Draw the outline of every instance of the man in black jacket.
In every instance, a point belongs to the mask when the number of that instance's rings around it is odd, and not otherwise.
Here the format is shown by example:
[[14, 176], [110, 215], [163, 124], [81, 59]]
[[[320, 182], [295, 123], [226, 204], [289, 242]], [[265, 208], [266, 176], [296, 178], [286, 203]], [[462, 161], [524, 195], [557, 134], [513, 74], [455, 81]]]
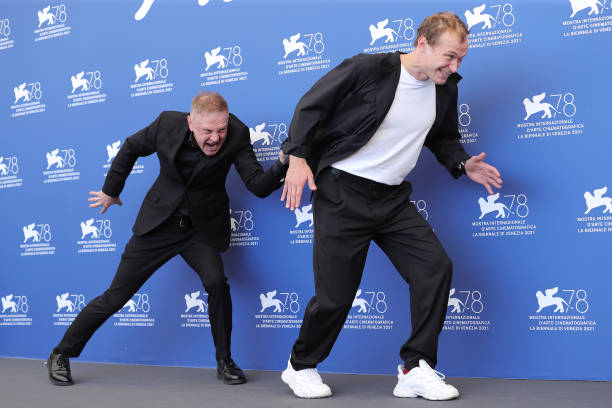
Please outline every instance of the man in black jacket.
[[327, 357], [345, 321], [359, 286], [370, 241], [376, 242], [409, 284], [412, 333], [399, 352], [404, 364], [398, 367], [398, 382], [392, 394], [398, 397], [422, 397], [435, 400], [455, 399], [459, 394], [456, 388], [444, 382], [432, 368], [436, 366], [438, 338], [445, 318], [452, 273], [451, 261], [429, 225], [410, 202], [411, 184], [404, 179], [415, 165], [423, 145], [428, 147], [455, 178], [465, 173], [472, 180], [483, 185], [492, 194], [491, 185], [500, 189], [502, 181], [497, 169], [483, 162], [484, 153], [471, 157], [463, 149], [457, 127], [457, 83], [461, 77], [456, 72], [468, 50], [468, 28], [454, 13], [444, 12], [427, 17], [418, 29], [414, 52], [406, 54], [394, 53], [356, 56], [346, 60], [323, 77], [304, 95], [297, 105], [283, 151], [291, 157], [282, 198], [291, 210], [299, 206], [305, 182], [313, 190], [315, 295], [307, 305], [300, 332], [282, 379], [299, 398], [317, 398], [331, 396], [331, 391], [318, 374], [316, 366]]
[[86, 343], [96, 330], [113, 314], [123, 307], [153, 273], [167, 261], [180, 254], [200, 277], [208, 295], [208, 307], [212, 333], [216, 351], [218, 378], [229, 384], [237, 384], [246, 382], [244, 374], [231, 358], [230, 346], [232, 323], [232, 307], [230, 294], [220, 255], [228, 247], [230, 235], [229, 200], [225, 188], [226, 178], [232, 162], [249, 190], [259, 197], [265, 197], [281, 186], [286, 168], [287, 157], [281, 152], [279, 159], [268, 171], [264, 172], [255, 157], [250, 140], [248, 127], [228, 111], [227, 103], [221, 95], [203, 91], [193, 99], [190, 113], [163, 111], [155, 121], [126, 140], [112, 163], [101, 191], [91, 192], [90, 207], [102, 207], [101, 214], [114, 204], [122, 204], [119, 196], [136, 160], [140, 157], [156, 153], [160, 163], [160, 173], [144, 200], [133, 228], [133, 235], [126, 247], [111, 286], [100, 296], [91, 301], [77, 316], [58, 345], [53, 350], [47, 362], [50, 380], [57, 385], [72, 385], [69, 358], [79, 356]]

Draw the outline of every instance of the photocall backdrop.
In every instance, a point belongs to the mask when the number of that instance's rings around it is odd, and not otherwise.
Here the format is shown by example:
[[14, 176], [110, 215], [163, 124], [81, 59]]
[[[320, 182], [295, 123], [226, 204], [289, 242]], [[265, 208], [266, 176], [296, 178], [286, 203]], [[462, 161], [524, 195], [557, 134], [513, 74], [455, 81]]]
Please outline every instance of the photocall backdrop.
[[[232, 110], [250, 129], [256, 156], [267, 169], [276, 158], [298, 99], [324, 73], [352, 54], [411, 50], [416, 28], [426, 16], [441, 10], [454, 10], [471, 28], [469, 52], [460, 70], [458, 117], [462, 142], [470, 154], [487, 153], [487, 161], [500, 169], [505, 185], [493, 196], [465, 177], [455, 181], [426, 149], [408, 179], [414, 184], [413, 203], [430, 223], [455, 263], [446, 322], [440, 338], [439, 369], [449, 376], [611, 380], [610, 325], [612, 214], [609, 116], [612, 15], [610, 0], [394, 1], [277, 1], [217, 0], [41, 1], [0, 1], [0, 190], [2, 234], [0, 244], [0, 356], [45, 359], [79, 311], [109, 286], [143, 197], [158, 173], [156, 155], [138, 159], [121, 196], [123, 207], [114, 206], [103, 215], [87, 206], [88, 191], [100, 189], [111, 162], [126, 137], [149, 124], [163, 110], [189, 110], [191, 96], [205, 88], [225, 95]], [[252, 196], [233, 169], [228, 179], [232, 222], [231, 246], [223, 256], [234, 305], [233, 356], [244, 369], [281, 370], [285, 365], [313, 288], [312, 265], [312, 211], [307, 190], [300, 209], [292, 213], [280, 203], [280, 190], [263, 200]], [[196, 274], [178, 257], [166, 264], [94, 335], [81, 357], [85, 361], [212, 367], [215, 363], [207, 310], [207, 296]], [[380, 250], [373, 243], [353, 307], [331, 355], [320, 367], [321, 371], [394, 374], [399, 348], [410, 333], [409, 289]]]

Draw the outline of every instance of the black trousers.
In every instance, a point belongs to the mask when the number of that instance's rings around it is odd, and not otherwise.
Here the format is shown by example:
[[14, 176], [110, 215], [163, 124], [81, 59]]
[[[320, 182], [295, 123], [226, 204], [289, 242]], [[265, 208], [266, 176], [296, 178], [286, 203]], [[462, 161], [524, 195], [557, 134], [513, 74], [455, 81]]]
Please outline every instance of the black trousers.
[[291, 362], [295, 369], [313, 368], [328, 356], [350, 310], [361, 279], [370, 242], [374, 241], [386, 254], [409, 286], [412, 333], [400, 350], [400, 356], [407, 368], [416, 367], [420, 358], [426, 360], [433, 368], [436, 364], [438, 340], [445, 318], [452, 274], [451, 261], [431, 228], [410, 201], [411, 185], [407, 181], [398, 186], [389, 186], [330, 168], [323, 171], [317, 178], [317, 190], [314, 196], [314, 265], [315, 295], [307, 305], [299, 336], [292, 349]]
[[188, 221], [181, 222], [178, 217], [172, 216], [154, 230], [142, 236], [133, 236], [127, 244], [114, 278], [109, 288], [101, 295], [92, 300], [77, 316], [63, 337], [56, 350], [70, 357], [78, 357], [92, 335], [108, 318], [121, 309], [155, 271], [174, 256], [180, 254], [199, 276], [208, 294], [208, 308], [213, 338], [216, 350], [216, 359], [231, 357], [230, 348], [232, 324], [232, 306], [229, 289], [219, 253], [204, 242]]

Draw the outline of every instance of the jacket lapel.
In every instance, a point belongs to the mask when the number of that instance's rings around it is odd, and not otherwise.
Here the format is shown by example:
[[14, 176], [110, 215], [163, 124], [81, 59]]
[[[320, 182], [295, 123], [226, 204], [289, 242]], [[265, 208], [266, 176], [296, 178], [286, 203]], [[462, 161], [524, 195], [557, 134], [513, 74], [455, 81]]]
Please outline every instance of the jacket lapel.
[[184, 138], [188, 131], [188, 123], [186, 117], [184, 121], [176, 126], [169, 134], [171, 134], [173, 139], [170, 146], [169, 155], [170, 161], [174, 163], [178, 151], [183, 142]]
[[454, 90], [457, 86], [457, 84], [462, 78], [459, 74], [455, 73], [449, 77], [444, 85], [436, 85], [436, 114], [434, 122], [430, 130], [429, 134], [433, 134], [437, 128], [441, 123], [447, 110], [453, 94]]
[[393, 102], [396, 90], [399, 82], [400, 74], [400, 52], [394, 52], [396, 53], [386, 54], [381, 59], [377, 79], [376, 102], [376, 114], [377, 128], [378, 128], [386, 116]]
[[441, 113], [445, 111], [448, 105], [450, 93], [445, 85], [435, 85], [436, 100], [436, 113], [434, 122], [431, 128], [431, 132], [438, 127], [440, 123], [441, 119]]
[[185, 118], [179, 123], [168, 133], [171, 138], [168, 155], [170, 163], [172, 163], [172, 166], [169, 166], [178, 178], [179, 180], [183, 178], [182, 177], [175, 163], [176, 156], [179, 149], [183, 142], [185, 136], [188, 130], [188, 123], [185, 114]]

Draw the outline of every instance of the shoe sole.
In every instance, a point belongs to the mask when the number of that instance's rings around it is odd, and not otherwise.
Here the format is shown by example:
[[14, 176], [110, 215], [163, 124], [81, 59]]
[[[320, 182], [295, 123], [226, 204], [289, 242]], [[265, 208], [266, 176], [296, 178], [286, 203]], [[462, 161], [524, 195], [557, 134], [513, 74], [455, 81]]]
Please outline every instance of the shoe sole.
[[50, 382], [54, 385], [59, 386], [69, 386], [75, 384], [71, 381], [69, 382], [67, 381], [59, 381], [49, 377]]
[[329, 393], [329, 394], [314, 396], [307, 396], [303, 394], [300, 394], [292, 385], [290, 380], [289, 379], [290, 375], [285, 373], [288, 371], [286, 370], [282, 372], [281, 376], [281, 380], [286, 384], [287, 384], [294, 394], [296, 396], [300, 398], [307, 399], [318, 399], [330, 397], [332, 396], [331, 389]]
[[247, 382], [247, 380], [246, 379], [242, 379], [230, 380], [223, 378], [222, 374], [218, 373], [217, 374], [217, 379], [221, 381], [225, 384], [232, 385], [242, 384]]
[[394, 396], [400, 398], [415, 398], [419, 396], [417, 394], [409, 393], [400, 393], [395, 390], [394, 389], [393, 394]]
[[438, 398], [427, 395], [417, 394], [417, 393], [413, 391], [412, 393], [398, 393], [394, 388], [393, 394], [395, 397], [402, 398], [416, 398], [420, 396], [424, 399], [434, 401], [443, 401], [455, 399], [459, 397], [459, 395], [447, 397]]

